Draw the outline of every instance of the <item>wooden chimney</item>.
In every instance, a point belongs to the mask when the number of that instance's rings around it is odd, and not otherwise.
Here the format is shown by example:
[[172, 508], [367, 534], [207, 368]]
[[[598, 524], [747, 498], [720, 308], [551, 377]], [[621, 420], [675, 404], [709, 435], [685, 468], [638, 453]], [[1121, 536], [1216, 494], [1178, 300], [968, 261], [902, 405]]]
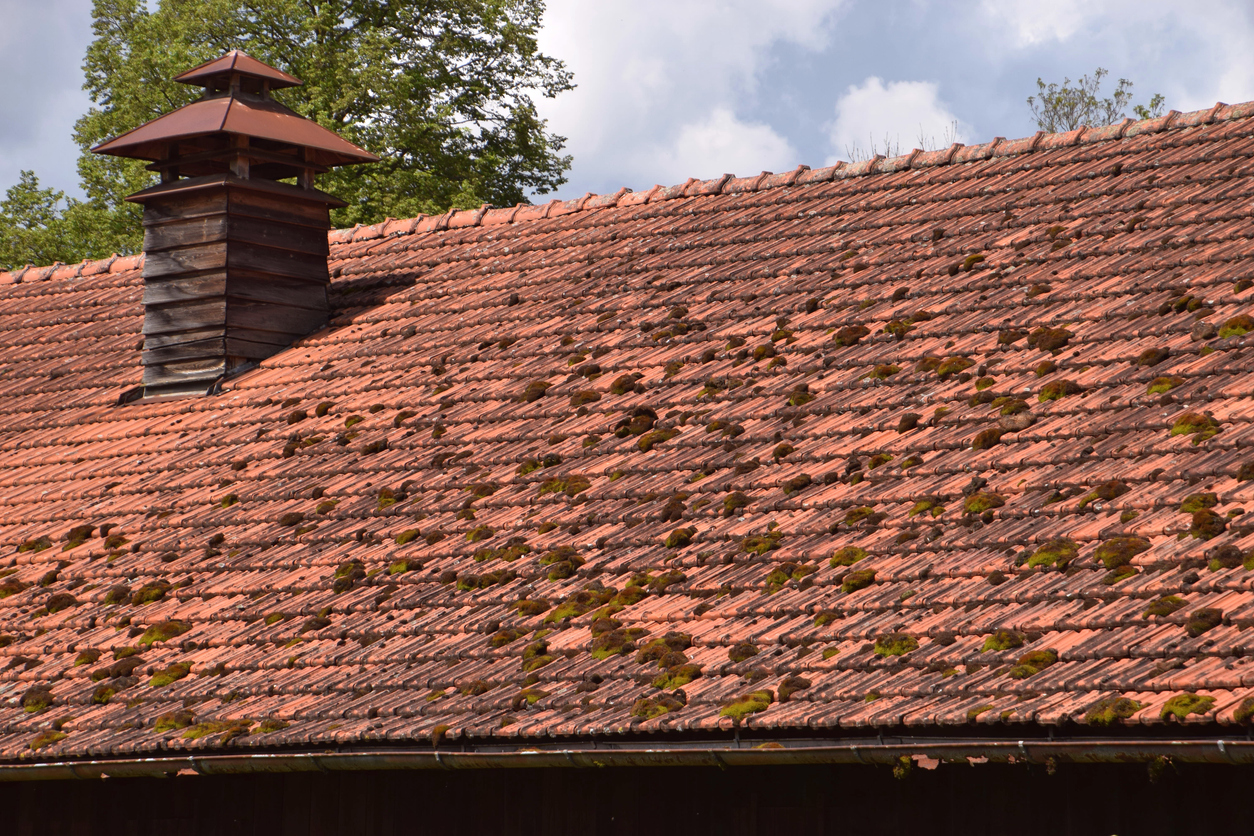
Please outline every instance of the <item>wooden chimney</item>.
[[160, 173], [161, 183], [127, 198], [144, 206], [144, 395], [154, 397], [207, 393], [226, 374], [274, 354], [327, 323], [329, 211], [345, 204], [314, 187], [316, 175], [333, 166], [376, 161], [376, 157], [274, 101], [270, 91], [303, 82], [240, 52], [236, 50], [178, 76], [176, 81], [205, 87], [201, 99], [94, 148], [93, 152], [149, 160], [148, 169]]

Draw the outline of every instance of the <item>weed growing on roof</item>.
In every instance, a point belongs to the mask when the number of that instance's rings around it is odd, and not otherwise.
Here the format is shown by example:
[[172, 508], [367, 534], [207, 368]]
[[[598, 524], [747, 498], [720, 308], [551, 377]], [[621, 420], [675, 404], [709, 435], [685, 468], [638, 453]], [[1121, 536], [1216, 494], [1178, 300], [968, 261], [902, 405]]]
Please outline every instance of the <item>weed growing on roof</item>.
[[151, 626], [144, 631], [137, 643], [141, 647], [146, 647], [158, 642], [164, 642], [183, 634], [191, 630], [191, 625], [185, 622], [174, 620], [167, 620]]
[[749, 535], [743, 538], [740, 543], [741, 549], [747, 553], [760, 556], [770, 551], [778, 549], [783, 535], [776, 529], [764, 535]]
[[1192, 515], [1189, 533], [1195, 539], [1209, 540], [1223, 533], [1227, 527], [1227, 523], [1223, 517], [1208, 509], [1200, 509]]
[[918, 640], [906, 633], [897, 633], [885, 634], [876, 638], [873, 647], [873, 651], [876, 655], [887, 658], [905, 655], [919, 648]]
[[1154, 616], [1163, 617], [1169, 616], [1185, 606], [1185, 601], [1177, 595], [1168, 595], [1155, 600], [1147, 607], [1143, 614], [1146, 617]]
[[724, 704], [720, 712], [720, 716], [731, 718], [737, 726], [749, 715], [766, 710], [774, 700], [774, 693], [768, 689], [763, 689], [745, 695]]
[[47, 549], [52, 546], [52, 540], [46, 535], [28, 540], [19, 545], [18, 549], [18, 553], [39, 552]]
[[864, 338], [870, 334], [870, 329], [863, 325], [859, 325], [844, 326], [837, 330], [833, 336], [833, 340], [838, 346], [845, 347], [851, 347], [856, 345]]
[[28, 748], [33, 751], [38, 751], [48, 746], [54, 745], [68, 736], [66, 733], [57, 729], [50, 729], [40, 733], [28, 743]]
[[1095, 501], [1110, 501], [1130, 491], [1129, 486], [1121, 480], [1110, 480], [1099, 485], [1083, 497], [1077, 507], [1082, 510]]
[[865, 558], [868, 554], [865, 550], [855, 546], [845, 546], [834, 551], [829, 564], [833, 568], [841, 566], [850, 566]]
[[908, 513], [908, 518], [913, 518], [922, 514], [928, 514], [934, 518], [943, 514], [946, 508], [941, 504], [942, 500], [934, 496], [926, 496], [917, 500]]
[[1044, 385], [1038, 394], [1038, 401], [1042, 403], [1058, 400], [1068, 396], [1082, 393], [1084, 389], [1078, 384], [1068, 379], [1054, 380]]
[[40, 685], [31, 687], [23, 693], [20, 699], [20, 704], [26, 713], [37, 713], [45, 710], [53, 704], [54, 699], [49, 687]]
[[1165, 703], [1160, 712], [1160, 719], [1166, 722], [1173, 720], [1183, 723], [1190, 714], [1205, 715], [1214, 708], [1215, 698], [1211, 696], [1204, 696], [1189, 692], [1185, 692], [1172, 697]]
[[691, 544], [692, 540], [696, 533], [696, 528], [679, 528], [674, 530], [664, 538], [663, 545], [667, 548], [682, 548]]
[[1186, 623], [1186, 633], [1191, 638], [1196, 638], [1223, 623], [1223, 614], [1221, 610], [1216, 608], [1200, 608], [1191, 612]]
[[1021, 647], [1024, 643], [1025, 637], [1016, 631], [1005, 629], [999, 629], [987, 637], [980, 652], [1000, 652]]
[[631, 712], [631, 716], [644, 720], [649, 720], [683, 708], [686, 704], [685, 700], [681, 699], [682, 691], [675, 695], [664, 694], [654, 698], [641, 698], [634, 703]]
[[484, 524], [480, 524], [466, 533], [465, 538], [468, 542], [475, 543], [490, 538], [495, 534], [495, 530], [491, 526]]
[[1060, 570], [1066, 569], [1069, 564], [1078, 555], [1078, 545], [1072, 540], [1065, 538], [1060, 538], [1049, 541], [1037, 548], [1028, 561], [1028, 566], [1032, 568], [1043, 566], [1053, 566]]
[[1026, 679], [1034, 675], [1058, 662], [1058, 653], [1052, 649], [1031, 651], [1021, 656], [1007, 674], [1014, 679]]
[[518, 402], [529, 403], [533, 403], [543, 397], [547, 391], [552, 385], [549, 381], [539, 380], [534, 380], [527, 384], [517, 398]]
[[973, 438], [971, 444], [971, 449], [976, 450], [983, 450], [988, 449], [999, 444], [1002, 437], [1005, 433], [1002, 429], [994, 427], [982, 431]]
[[184, 678], [189, 674], [192, 667], [190, 663], [182, 662], [178, 662], [170, 665], [163, 669], [158, 671], [151, 679], [149, 683], [153, 688], [165, 687], [180, 679]]
[[865, 373], [861, 379], [885, 380], [901, 371], [901, 367], [893, 364], [881, 364], [876, 366], [870, 371]]
[[1126, 720], [1131, 717], [1143, 707], [1140, 703], [1126, 697], [1109, 697], [1098, 701], [1087, 710], [1085, 717], [1085, 721], [1088, 725], [1100, 727], [1108, 727], [1118, 721]]
[[1209, 415], [1193, 412], [1186, 412], [1179, 416], [1175, 421], [1170, 432], [1170, 436], [1185, 435], [1193, 435], [1193, 444], [1197, 445], [1219, 433], [1222, 429]]
[[764, 594], [772, 594], [778, 591], [790, 581], [800, 581], [817, 571], [817, 567], [807, 564], [799, 564], [790, 561], [781, 564], [771, 571], [766, 580]]
[[876, 578], [876, 574], [875, 570], [857, 570], [850, 572], [844, 576], [841, 587], [842, 591], [847, 594], [851, 594], [867, 587], [874, 583]]
[[1049, 352], [1058, 351], [1065, 347], [1074, 335], [1065, 328], [1059, 328], [1039, 327], [1030, 333], [1027, 338], [1027, 343], [1030, 347]]
[[555, 493], [563, 493], [569, 497], [573, 497], [586, 490], [591, 486], [590, 480], [582, 474], [571, 474], [565, 477], [555, 477], [542, 482], [539, 489], [540, 495]]
[[1254, 318], [1247, 314], [1239, 314], [1227, 320], [1219, 329], [1218, 336], [1222, 339], [1244, 336], [1251, 331], [1254, 331]]
[[1217, 494], [1210, 492], [1198, 492], [1190, 495], [1183, 500], [1179, 509], [1181, 513], [1193, 514], [1204, 509], [1211, 509], [1218, 505], [1218, 499]]
[[940, 379], [944, 380], [975, 365], [973, 361], [968, 358], [959, 356], [953, 356], [945, 359], [935, 369], [937, 375]]
[[1003, 507], [1006, 503], [1005, 499], [996, 493], [982, 491], [978, 491], [964, 499], [964, 513], [971, 515], [979, 515], [996, 508]]

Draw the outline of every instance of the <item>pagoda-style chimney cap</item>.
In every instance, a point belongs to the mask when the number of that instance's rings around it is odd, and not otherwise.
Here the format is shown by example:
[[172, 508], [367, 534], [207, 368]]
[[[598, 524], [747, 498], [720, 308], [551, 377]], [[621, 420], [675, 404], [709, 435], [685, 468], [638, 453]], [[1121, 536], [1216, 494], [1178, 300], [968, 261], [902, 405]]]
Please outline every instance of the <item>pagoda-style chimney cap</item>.
[[222, 89], [229, 88], [229, 81], [233, 75], [268, 83], [269, 90], [299, 86], [303, 84], [302, 80], [267, 65], [238, 50], [232, 50], [223, 56], [205, 63], [176, 76], [173, 80], [177, 82], [212, 89]]
[[[228, 158], [248, 157], [254, 163], [251, 177], [277, 180], [310, 172], [321, 173], [334, 166], [379, 161], [377, 157], [273, 100], [268, 93], [274, 87], [300, 85], [302, 81], [235, 50], [177, 77], [180, 82], [206, 85], [205, 97], [92, 148], [95, 153], [149, 160], [166, 180], [220, 173], [228, 169]], [[231, 170], [243, 173], [239, 165], [231, 165]]]

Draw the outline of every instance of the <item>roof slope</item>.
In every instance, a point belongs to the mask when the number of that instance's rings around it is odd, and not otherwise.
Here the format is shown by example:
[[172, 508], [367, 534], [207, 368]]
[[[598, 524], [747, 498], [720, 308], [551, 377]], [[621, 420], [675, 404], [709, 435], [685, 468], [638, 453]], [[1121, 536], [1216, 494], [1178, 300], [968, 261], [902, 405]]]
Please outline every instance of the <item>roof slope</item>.
[[906, 727], [1081, 723], [1231, 722], [1250, 695], [1251, 564], [1254, 458], [1250, 209], [1254, 123], [1249, 105], [788, 175], [722, 180], [532, 207], [451, 214], [332, 233], [333, 325], [201, 399], [116, 405], [140, 377], [140, 259], [27, 271], [0, 279], [0, 493], [1, 593], [0, 756], [46, 758], [224, 746], [302, 746], [463, 736], [470, 741], [666, 730]]

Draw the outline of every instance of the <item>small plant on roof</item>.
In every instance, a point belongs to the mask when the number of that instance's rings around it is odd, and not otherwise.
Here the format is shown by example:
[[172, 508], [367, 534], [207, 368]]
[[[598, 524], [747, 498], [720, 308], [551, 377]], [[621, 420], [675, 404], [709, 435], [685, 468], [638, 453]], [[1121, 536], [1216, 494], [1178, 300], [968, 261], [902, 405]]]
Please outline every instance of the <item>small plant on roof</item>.
[[952, 356], [943, 360], [935, 369], [937, 375], [940, 379], [944, 380], [975, 365], [973, 361], [967, 357], [957, 356]]
[[851, 594], [867, 587], [874, 583], [876, 578], [876, 574], [875, 570], [857, 570], [850, 572], [844, 576], [841, 587], [842, 591], [847, 594]]
[[673, 429], [665, 429], [661, 430], [654, 430], [647, 433], [640, 438], [637, 443], [638, 449], [642, 452], [648, 452], [653, 449], [656, 445], [666, 442], [679, 435], [679, 430]]
[[855, 546], [845, 546], [834, 551], [830, 560], [830, 566], [834, 568], [840, 566], [850, 566], [865, 558], [868, 554], [865, 550]]
[[1034, 675], [1058, 662], [1058, 653], [1052, 649], [1031, 651], [1022, 655], [1008, 673], [1012, 679], [1026, 679]]
[[1196, 638], [1223, 623], [1223, 615], [1222, 610], [1215, 608], [1199, 608], [1190, 613], [1186, 625], [1187, 635], [1191, 638]]
[[53, 745], [66, 738], [68, 734], [58, 729], [49, 729], [40, 733], [28, 743], [28, 748], [32, 751], [38, 751], [49, 746]]
[[812, 478], [807, 473], [801, 473], [787, 480], [782, 484], [782, 488], [785, 494], [790, 496], [795, 493], [800, 492], [812, 484]]
[[985, 642], [980, 652], [1000, 652], [1021, 647], [1025, 640], [1023, 634], [1007, 629], [999, 629], [987, 637]]
[[1209, 540], [1223, 533], [1227, 527], [1227, 522], [1223, 517], [1213, 511], [1204, 508], [1193, 513], [1189, 533], [1195, 539]]
[[38, 713], [50, 707], [54, 701], [50, 688], [43, 685], [38, 685], [27, 689], [20, 698], [20, 704], [26, 713]]
[[1027, 344], [1031, 347], [1044, 351], [1052, 352], [1060, 350], [1067, 345], [1069, 341], [1074, 335], [1065, 328], [1038, 327], [1027, 336]]
[[1167, 723], [1172, 720], [1183, 722], [1191, 715], [1205, 715], [1213, 709], [1215, 702], [1215, 698], [1211, 696], [1204, 696], [1189, 692], [1185, 692], [1168, 699], [1160, 711], [1160, 719]]
[[1170, 432], [1170, 436], [1187, 435], [1193, 435], [1193, 445], [1197, 445], [1219, 433], [1221, 429], [1218, 423], [1210, 416], [1202, 413], [1192, 412], [1186, 412], [1179, 416], [1175, 421]]
[[1037, 548], [1028, 561], [1028, 566], [1032, 568], [1043, 566], [1053, 566], [1060, 570], [1066, 569], [1069, 564], [1077, 556], [1079, 547], [1074, 541], [1066, 538], [1057, 538], [1046, 543]]
[[883, 657], [893, 657], [902, 656], [912, 652], [920, 647], [917, 639], [906, 633], [899, 632], [878, 636], [874, 642], [873, 651], [876, 655]]
[[663, 545], [667, 548], [683, 548], [691, 544], [692, 540], [696, 533], [696, 528], [679, 528], [672, 531], [663, 541]]
[[490, 538], [495, 534], [495, 530], [491, 526], [484, 524], [480, 524], [466, 533], [465, 538], [468, 542], [475, 543]]
[[191, 630], [191, 625], [185, 622], [174, 620], [167, 620], [151, 626], [142, 634], [137, 643], [141, 647], [146, 647], [158, 642], [165, 642]]
[[729, 494], [723, 499], [724, 517], [730, 517], [735, 515], [737, 511], [751, 504], [749, 498], [742, 492], [736, 491]]
[[1083, 509], [1095, 501], [1110, 501], [1130, 491], [1129, 487], [1123, 480], [1110, 480], [1099, 485], [1083, 497], [1078, 505], [1078, 509]]
[[1038, 401], [1042, 403], [1061, 399], [1065, 397], [1085, 392], [1082, 386], [1069, 379], [1059, 379], [1048, 383], [1043, 386], [1038, 394]]
[[1007, 501], [997, 493], [979, 491], [964, 498], [964, 513], [972, 515], [979, 515], [996, 508], [1004, 507]]
[[1150, 541], [1138, 536], [1117, 536], [1108, 540], [1104, 540], [1093, 553], [1093, 558], [1100, 560], [1103, 565], [1112, 572], [1131, 563], [1134, 556], [1150, 550]]
[[863, 325], [859, 325], [844, 326], [838, 329], [833, 336], [833, 340], [838, 346], [845, 347], [851, 347], [856, 345], [864, 338], [870, 334], [870, 329]]
[[641, 698], [634, 703], [631, 712], [631, 716], [643, 720], [651, 720], [682, 708], [686, 705], [686, 701], [680, 698], [680, 695], [665, 694], [649, 698]]
[[158, 688], [167, 686], [180, 679], [184, 678], [189, 675], [192, 665], [186, 662], [176, 662], [157, 672], [151, 679], [149, 683], [153, 688]]
[[524, 403], [532, 403], [541, 399], [552, 385], [549, 381], [535, 380], [528, 383], [518, 397], [517, 400]]
[[1222, 339], [1234, 337], [1244, 336], [1251, 331], [1254, 331], [1254, 318], [1247, 314], [1239, 314], [1225, 321], [1218, 331], [1218, 336]]
[[1198, 492], [1188, 496], [1183, 500], [1179, 509], [1180, 513], [1193, 514], [1204, 509], [1210, 509], [1216, 507], [1219, 503], [1217, 494], [1213, 492]]
[[1139, 702], [1126, 697], [1107, 697], [1097, 702], [1089, 708], [1085, 715], [1085, 721], [1089, 726], [1106, 727], [1130, 718], [1143, 707]]
[[1171, 615], [1185, 606], [1185, 601], [1177, 595], [1168, 595], [1159, 598], [1152, 602], [1150, 604], [1144, 612], [1145, 617], [1155, 616], [1162, 617], [1166, 617]]
[[982, 450], [989, 449], [999, 444], [1002, 437], [1005, 433], [1002, 429], [995, 427], [981, 431], [973, 438], [971, 444], [971, 449], [976, 450]]
[[1153, 395], [1164, 394], [1181, 385], [1186, 381], [1183, 377], [1175, 376], [1161, 376], [1153, 379], [1149, 384], [1147, 390], [1147, 395]]

